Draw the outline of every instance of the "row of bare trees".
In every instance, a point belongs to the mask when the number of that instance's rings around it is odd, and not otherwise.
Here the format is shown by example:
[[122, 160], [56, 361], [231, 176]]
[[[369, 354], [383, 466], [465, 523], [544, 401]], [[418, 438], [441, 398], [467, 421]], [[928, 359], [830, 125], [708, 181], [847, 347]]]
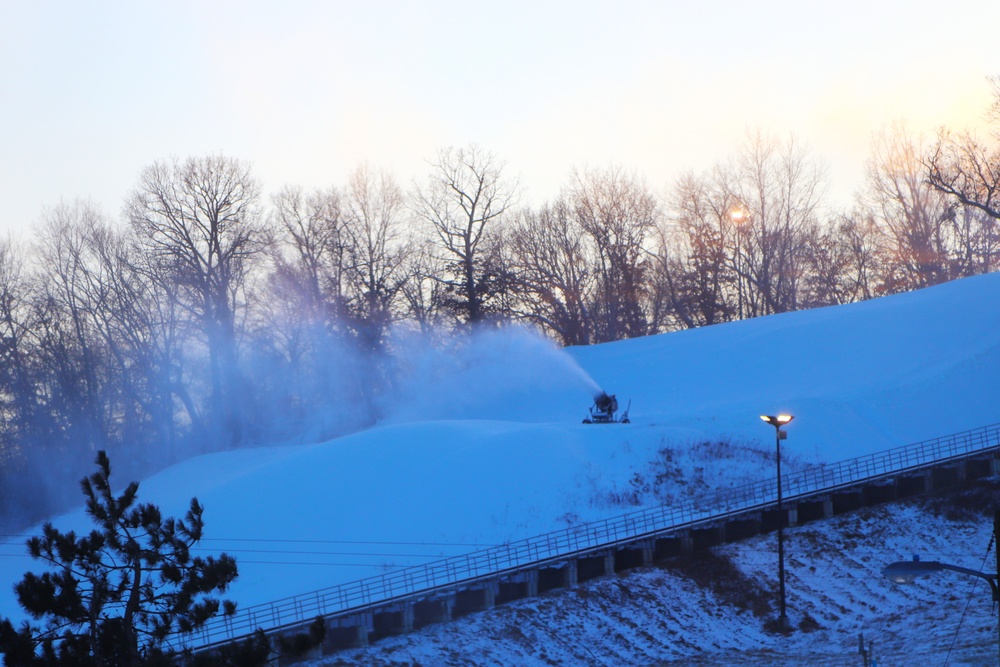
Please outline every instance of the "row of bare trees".
[[[832, 212], [823, 207], [825, 175], [819, 163], [799, 143], [753, 134], [733, 157], [702, 174], [686, 173], [661, 197], [637, 175], [620, 168], [573, 171], [559, 198], [537, 207], [523, 206], [518, 185], [500, 158], [476, 146], [440, 151], [424, 180], [406, 191], [389, 173], [363, 165], [341, 186], [309, 192], [288, 186], [266, 201], [249, 164], [222, 155], [156, 163], [142, 171], [118, 221], [88, 202], [64, 203], [46, 212], [29, 244], [0, 243], [0, 456], [3, 473], [0, 514], [47, 510], [16, 490], [15, 479], [30, 485], [34, 499], [78, 476], [99, 449], [125, 451], [137, 474], [196, 452], [254, 443], [324, 437], [372, 423], [392, 391], [400, 332], [433, 338], [441, 332], [527, 322], [566, 346], [592, 344], [818, 306], [853, 302], [996, 269], [999, 163], [998, 154], [970, 135], [942, 135], [928, 143], [897, 125], [875, 141], [864, 191], [852, 211]], [[66, 470], [34, 474], [31, 459], [60, 463]]]
[[973, 193], [965, 202], [956, 196], [941, 174], [953, 180], [957, 167], [968, 162], [960, 156], [947, 165], [941, 156], [956, 150], [952, 139], [944, 134], [932, 146], [907, 134], [904, 127], [894, 126], [874, 141], [865, 187], [852, 211], [822, 215], [820, 207], [822, 174], [794, 144], [753, 141], [729, 167], [716, 169], [708, 178], [685, 177], [675, 191], [676, 224], [671, 228], [679, 240], [666, 244], [664, 282], [668, 285], [675, 325], [688, 327], [811, 307], [847, 303], [929, 286], [964, 276], [993, 271], [997, 265], [997, 215], [973, 203], [981, 194]]
[[998, 201], [992, 182], [982, 183], [985, 165], [1000, 166], [997, 156], [965, 134], [957, 140], [943, 134], [933, 145], [895, 125], [875, 140], [865, 185], [853, 209], [834, 213], [823, 207], [825, 175], [821, 165], [793, 140], [782, 142], [759, 134], [750, 137], [732, 160], [715, 165], [707, 174], [684, 174], [661, 200], [654, 196], [640, 180], [619, 170], [574, 174], [562, 198], [537, 210], [521, 211], [500, 237], [500, 264], [511, 274], [512, 316], [535, 322], [565, 345], [588, 344], [820, 306], [842, 304], [934, 285], [955, 278], [993, 271], [997, 267]]

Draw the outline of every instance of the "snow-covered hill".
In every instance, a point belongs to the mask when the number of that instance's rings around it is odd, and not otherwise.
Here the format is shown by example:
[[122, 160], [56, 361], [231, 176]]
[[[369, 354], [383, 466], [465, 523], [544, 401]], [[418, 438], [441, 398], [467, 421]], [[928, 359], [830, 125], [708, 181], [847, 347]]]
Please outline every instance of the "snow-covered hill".
[[[694, 477], [712, 487], [772, 476], [773, 430], [757, 416], [782, 411], [796, 415], [784, 447], [790, 466], [844, 459], [1000, 421], [1000, 274], [961, 280], [927, 290], [846, 306], [806, 311], [580, 349], [561, 350], [523, 331], [494, 332], [439, 350], [416, 352], [384, 421], [375, 428], [323, 443], [214, 454], [195, 458], [142, 481], [139, 499], [158, 503], [168, 515], [182, 515], [193, 495], [206, 506], [206, 551], [235, 554], [242, 574], [229, 595], [244, 607], [495, 544], [622, 513], [634, 503], [656, 503], [682, 492]], [[0, 543], [0, 614], [18, 615], [10, 585], [35, 564], [23, 554], [23, 538]], [[591, 426], [581, 424], [597, 387], [616, 394], [624, 406], [631, 399], [631, 425]], [[664, 470], [666, 460], [675, 474], [653, 491], [636, 491], [635, 479], [648, 480]], [[57, 519], [59, 527], [87, 527], [82, 510]], [[886, 548], [886, 559], [902, 555]]]

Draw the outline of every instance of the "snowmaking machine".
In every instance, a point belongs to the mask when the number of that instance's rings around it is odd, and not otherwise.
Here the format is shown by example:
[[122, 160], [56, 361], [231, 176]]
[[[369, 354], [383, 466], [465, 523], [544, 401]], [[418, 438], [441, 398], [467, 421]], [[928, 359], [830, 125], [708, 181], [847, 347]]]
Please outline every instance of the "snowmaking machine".
[[607, 394], [603, 391], [594, 397], [594, 404], [589, 410], [589, 417], [583, 419], [583, 424], [596, 424], [619, 423], [626, 424], [630, 423], [629, 416], [630, 401], [620, 418], [615, 417], [619, 407], [616, 396]]

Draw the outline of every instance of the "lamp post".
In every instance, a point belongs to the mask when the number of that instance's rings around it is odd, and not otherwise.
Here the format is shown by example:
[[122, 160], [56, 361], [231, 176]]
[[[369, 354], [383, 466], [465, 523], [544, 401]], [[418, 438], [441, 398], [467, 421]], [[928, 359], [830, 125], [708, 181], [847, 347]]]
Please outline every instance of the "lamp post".
[[738, 306], [738, 310], [737, 319], [744, 319], [743, 292], [743, 272], [741, 248], [741, 237], [744, 223], [749, 219], [749, 212], [742, 204], [738, 204], [729, 210], [730, 221], [732, 222], [735, 234], [735, 249], [734, 266], [737, 276]]
[[[951, 571], [983, 579], [989, 583], [993, 602], [1000, 602], [1000, 588], [998, 588], [998, 575], [1000, 575], [1000, 549], [997, 549], [997, 574], [988, 574], [975, 570], [937, 561], [922, 561], [915, 554], [912, 561], [900, 561], [892, 563], [882, 569], [882, 574], [893, 582], [906, 584], [913, 583], [916, 577], [941, 571]], [[1000, 509], [994, 509], [994, 537], [1000, 534]], [[1000, 627], [998, 627], [998, 661], [1000, 661]]]
[[786, 613], [784, 570], [783, 528], [785, 520], [782, 504], [781, 466], [781, 452], [780, 441], [787, 438], [787, 432], [780, 428], [792, 421], [795, 417], [785, 414], [774, 415], [761, 415], [761, 419], [775, 427], [776, 438], [777, 490], [778, 536], [778, 569], [780, 612], [778, 620], [779, 630], [786, 631], [790, 626]]

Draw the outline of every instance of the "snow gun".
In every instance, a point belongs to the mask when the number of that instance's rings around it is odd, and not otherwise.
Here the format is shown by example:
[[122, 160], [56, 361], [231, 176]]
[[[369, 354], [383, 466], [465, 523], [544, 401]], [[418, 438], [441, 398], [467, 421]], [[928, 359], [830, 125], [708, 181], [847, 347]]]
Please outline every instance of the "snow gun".
[[583, 419], [583, 424], [631, 423], [628, 416], [631, 400], [619, 419], [616, 416], [619, 406], [616, 396], [607, 394], [605, 391], [602, 391], [594, 397], [594, 404], [589, 410], [589, 416]]

